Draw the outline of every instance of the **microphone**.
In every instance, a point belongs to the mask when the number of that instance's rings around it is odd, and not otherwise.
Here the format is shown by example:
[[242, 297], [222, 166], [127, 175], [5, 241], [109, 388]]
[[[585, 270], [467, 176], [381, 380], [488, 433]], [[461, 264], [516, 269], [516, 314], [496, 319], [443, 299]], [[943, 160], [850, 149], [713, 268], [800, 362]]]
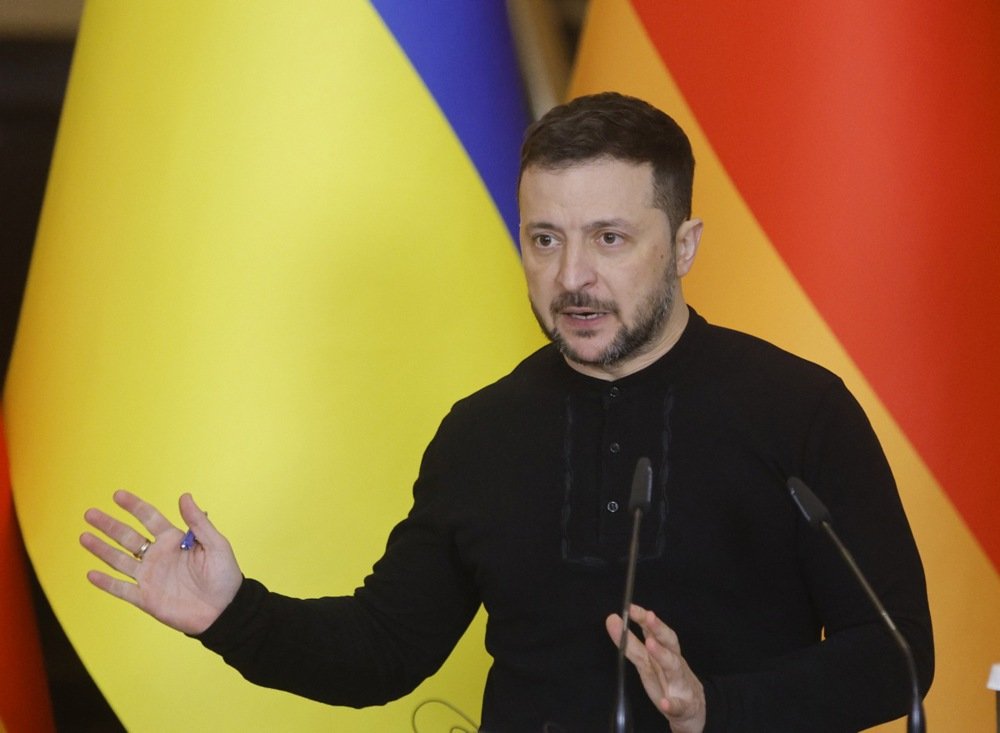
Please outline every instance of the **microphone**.
[[616, 704], [613, 725], [613, 733], [630, 733], [632, 729], [631, 722], [631, 712], [629, 708], [625, 690], [625, 652], [628, 636], [629, 610], [632, 603], [635, 575], [637, 563], [640, 526], [643, 515], [649, 509], [652, 499], [652, 469], [650, 460], [643, 456], [637, 462], [633, 478], [628, 510], [633, 516], [633, 521], [621, 618], [623, 623], [618, 647], [617, 664], [617, 681]]
[[911, 684], [911, 708], [907, 716], [909, 733], [925, 733], [926, 725], [915, 662], [909, 644], [899, 631], [854, 559], [833, 528], [830, 514], [827, 508], [802, 480], [796, 477], [790, 477], [787, 482], [787, 490], [810, 526], [818, 530], [824, 530], [880, 615], [890, 634], [901, 651], [906, 662]]

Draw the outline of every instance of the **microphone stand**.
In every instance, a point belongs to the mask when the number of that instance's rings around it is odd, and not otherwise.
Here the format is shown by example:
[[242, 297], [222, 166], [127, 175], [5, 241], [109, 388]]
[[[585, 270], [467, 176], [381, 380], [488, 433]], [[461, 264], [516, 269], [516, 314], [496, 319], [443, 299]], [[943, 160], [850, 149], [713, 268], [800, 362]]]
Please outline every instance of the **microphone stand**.
[[832, 526], [830, 513], [826, 507], [802, 480], [792, 476], [787, 482], [788, 491], [807, 521], [813, 528], [822, 529], [834, 545], [879, 614], [895, 642], [905, 658], [911, 686], [911, 708], [908, 714], [908, 733], [926, 733], [926, 724], [915, 661], [910, 647], [905, 638], [899, 631], [848, 549], [842, 542]]
[[629, 630], [628, 626], [633, 593], [638, 554], [640, 527], [642, 518], [651, 503], [652, 493], [652, 468], [648, 458], [643, 457], [638, 460], [634, 474], [629, 505], [629, 509], [633, 517], [622, 612], [622, 629], [618, 646], [616, 703], [612, 728], [614, 733], [632, 733], [631, 712], [628, 703], [625, 686], [625, 653]]

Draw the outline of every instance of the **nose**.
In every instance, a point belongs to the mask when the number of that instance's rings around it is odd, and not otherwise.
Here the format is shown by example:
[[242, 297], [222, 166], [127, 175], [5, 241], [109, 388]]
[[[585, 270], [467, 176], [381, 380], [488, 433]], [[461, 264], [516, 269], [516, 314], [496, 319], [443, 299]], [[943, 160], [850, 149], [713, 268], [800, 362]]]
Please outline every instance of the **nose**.
[[566, 291], [578, 291], [593, 285], [596, 280], [596, 272], [592, 256], [586, 247], [580, 244], [570, 242], [564, 245], [560, 253], [559, 268], [557, 278], [559, 285]]

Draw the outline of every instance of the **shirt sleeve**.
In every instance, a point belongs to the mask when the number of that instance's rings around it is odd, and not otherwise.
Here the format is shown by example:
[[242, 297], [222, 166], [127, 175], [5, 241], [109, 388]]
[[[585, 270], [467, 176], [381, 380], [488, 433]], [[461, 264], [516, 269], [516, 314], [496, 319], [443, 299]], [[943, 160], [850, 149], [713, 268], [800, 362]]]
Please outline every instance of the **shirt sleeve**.
[[424, 455], [410, 513], [391, 533], [383, 556], [353, 596], [297, 599], [271, 592], [258, 581], [246, 578], [232, 603], [208, 630], [198, 637], [204, 646], [218, 653], [249, 681], [264, 686], [284, 690], [326, 703], [356, 707], [385, 703], [406, 694], [439, 668], [470, 623], [480, 603], [470, 575], [457, 556], [442, 505], [447, 503], [449, 467], [441, 430]]
[[[904, 715], [910, 708], [912, 687], [904, 656], [853, 575], [825, 533], [809, 527], [803, 519], [797, 543], [801, 572], [824, 628], [824, 639], [816, 645], [771, 661], [751, 673], [714, 676], [704, 680], [708, 716], [706, 733], [731, 730], [809, 731], [855, 731]], [[852, 554], [912, 651], [918, 672], [921, 695], [930, 686], [934, 665], [932, 633], [922, 564], [887, 461], [867, 417], [839, 379], [828, 389], [810, 426], [797, 473], [829, 508], [833, 527]]]

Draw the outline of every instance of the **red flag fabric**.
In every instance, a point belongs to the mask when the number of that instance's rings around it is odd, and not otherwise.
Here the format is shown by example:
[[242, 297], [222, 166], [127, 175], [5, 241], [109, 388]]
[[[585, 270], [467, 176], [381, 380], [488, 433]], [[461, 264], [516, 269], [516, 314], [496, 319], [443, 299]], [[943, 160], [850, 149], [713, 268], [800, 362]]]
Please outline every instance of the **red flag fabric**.
[[0, 635], [4, 639], [0, 646], [0, 729], [12, 733], [42, 733], [55, 730], [25, 564], [27, 560], [13, 508], [5, 439], [2, 421], [0, 421], [0, 600]]
[[[1000, 512], [992, 482], [1000, 470], [1000, 455], [993, 448], [1000, 391], [993, 376], [1000, 368], [1000, 299], [995, 296], [1000, 260], [991, 250], [1000, 237], [1000, 167], [1000, 5], [982, 0], [939, 5], [923, 0], [870, 3], [854, 0], [820, 5], [771, 0], [742, 5], [716, 0], [591, 0], [570, 95], [613, 89], [645, 98], [673, 115], [690, 134], [698, 162], [693, 213], [706, 222], [695, 270], [684, 282], [686, 298], [712, 321], [754, 333], [824, 365], [841, 375], [867, 411], [889, 457], [924, 561], [934, 624], [938, 668], [926, 706], [930, 722], [954, 730], [984, 730], [994, 725], [995, 707], [983, 684], [991, 664], [1000, 660]], [[902, 730], [899, 721], [878, 729]]]
[[992, 483], [1000, 473], [1000, 452], [995, 450], [1000, 393], [995, 374], [1000, 373], [1000, 257], [995, 250], [1000, 232], [1000, 5], [993, 0], [871, 2], [854, 0], [805, 6], [792, 0], [769, 0], [744, 5], [718, 1], [691, 3], [634, 0], [635, 9], [731, 177], [784, 260], [932, 470], [994, 564], [1000, 571], [1000, 506]]

